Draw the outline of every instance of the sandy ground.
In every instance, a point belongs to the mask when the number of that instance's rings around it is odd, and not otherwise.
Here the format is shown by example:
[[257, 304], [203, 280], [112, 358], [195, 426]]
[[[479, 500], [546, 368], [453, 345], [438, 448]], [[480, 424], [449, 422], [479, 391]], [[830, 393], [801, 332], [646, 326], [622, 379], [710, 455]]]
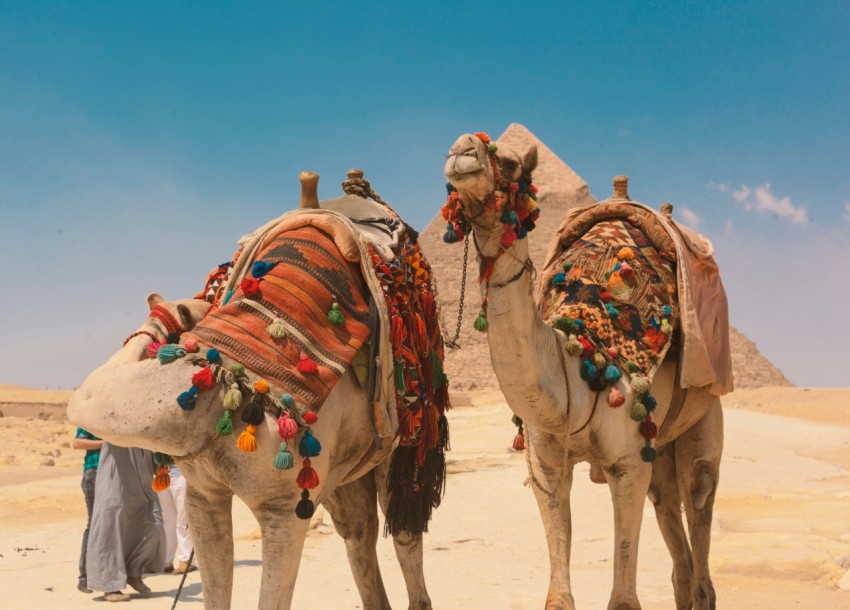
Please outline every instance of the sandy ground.
[[[725, 454], [716, 506], [711, 562], [719, 609], [795, 608], [827, 610], [850, 609], [850, 389], [767, 388], [737, 392], [724, 400], [726, 423]], [[542, 526], [531, 491], [522, 485], [527, 475], [523, 456], [508, 449], [513, 435], [508, 408], [493, 393], [458, 398], [450, 419], [452, 435], [447, 494], [426, 537], [426, 577], [435, 609], [542, 609], [548, 581], [548, 564]], [[84, 609], [104, 603], [99, 594], [85, 595], [75, 590], [77, 561], [86, 512], [79, 486], [81, 454], [66, 447], [73, 430], [67, 422], [5, 416], [0, 422], [0, 608]], [[590, 484], [586, 465], [579, 465], [573, 491], [574, 538], [571, 574], [578, 608], [605, 608], [612, 579], [612, 510], [607, 487]], [[310, 532], [299, 573], [294, 608], [339, 609], [361, 608], [341, 540], [326, 521]], [[638, 587], [644, 610], [674, 609], [670, 579], [671, 564], [650, 505], [646, 504], [640, 549]], [[236, 558], [234, 608], [256, 608], [261, 567], [256, 523], [241, 503], [237, 503], [234, 519]], [[379, 556], [392, 607], [407, 608], [404, 585], [389, 540], [379, 540]], [[156, 593], [147, 599], [133, 596], [132, 608], [171, 608], [180, 578], [158, 574], [145, 579]], [[203, 594], [197, 572], [188, 576], [178, 607], [202, 607]], [[54, 466], [39, 465], [52, 459]]]

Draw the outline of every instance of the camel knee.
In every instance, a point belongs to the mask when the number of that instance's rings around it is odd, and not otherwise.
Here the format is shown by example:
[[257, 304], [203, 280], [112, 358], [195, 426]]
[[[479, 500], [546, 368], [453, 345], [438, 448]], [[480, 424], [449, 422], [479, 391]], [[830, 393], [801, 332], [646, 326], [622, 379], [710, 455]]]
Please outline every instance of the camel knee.
[[702, 462], [696, 467], [696, 474], [690, 492], [690, 499], [693, 507], [699, 511], [703, 510], [706, 506], [709, 499], [713, 497], [717, 483], [714, 471], [709, 464]]

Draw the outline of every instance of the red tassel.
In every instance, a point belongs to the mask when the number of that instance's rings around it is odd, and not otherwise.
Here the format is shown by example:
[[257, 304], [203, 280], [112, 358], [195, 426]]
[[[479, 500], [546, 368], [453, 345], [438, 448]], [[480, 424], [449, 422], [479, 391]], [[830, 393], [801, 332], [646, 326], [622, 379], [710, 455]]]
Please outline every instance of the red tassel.
[[213, 373], [209, 366], [206, 366], [192, 376], [192, 385], [198, 388], [198, 390], [207, 390], [215, 386], [215, 381]]
[[319, 483], [318, 475], [312, 467], [309, 459], [305, 459], [302, 468], [297, 476], [296, 482], [298, 487], [304, 490], [313, 489], [317, 487]]
[[518, 432], [515, 437], [512, 445], [514, 450], [519, 451], [524, 451], [525, 447], [524, 435], [520, 432]]
[[151, 359], [156, 358], [158, 353], [159, 347], [164, 344], [156, 341], [154, 341], [147, 345], [146, 351], [146, 355]]
[[492, 276], [494, 263], [495, 259], [492, 257], [485, 257], [481, 263], [480, 270], [479, 283], [483, 281], [489, 280]]
[[516, 239], [516, 232], [511, 228], [509, 229], [505, 229], [501, 236], [500, 242], [503, 247], [507, 248], [511, 246], [515, 243]]
[[433, 294], [427, 292], [423, 292], [420, 297], [422, 310], [424, 316], [428, 319], [432, 319], [436, 313], [436, 309], [435, 302]]
[[407, 330], [405, 329], [403, 321], [400, 316], [396, 312], [391, 318], [390, 340], [394, 347], [398, 348], [403, 342], [407, 335]]
[[578, 338], [579, 342], [581, 343], [583, 348], [582, 357], [584, 358], [588, 358], [592, 356], [595, 350], [594, 346], [583, 335], [579, 335]]
[[412, 316], [412, 330], [414, 334], [414, 343], [417, 350], [421, 353], [427, 353], [429, 350], [428, 334], [424, 318], [419, 314], [415, 312]]
[[639, 433], [644, 439], [649, 440], [656, 438], [657, 434], [657, 425], [648, 418], [641, 422], [639, 428]]
[[303, 417], [305, 423], [309, 425], [316, 423], [318, 419], [317, 414], [313, 411], [307, 411]]
[[302, 373], [309, 374], [316, 373], [318, 369], [318, 365], [311, 359], [307, 355], [303, 350], [300, 355], [300, 359], [297, 365], [297, 369]]
[[256, 295], [259, 291], [259, 280], [252, 277], [246, 277], [241, 281], [240, 286], [244, 294], [248, 297], [252, 297]]

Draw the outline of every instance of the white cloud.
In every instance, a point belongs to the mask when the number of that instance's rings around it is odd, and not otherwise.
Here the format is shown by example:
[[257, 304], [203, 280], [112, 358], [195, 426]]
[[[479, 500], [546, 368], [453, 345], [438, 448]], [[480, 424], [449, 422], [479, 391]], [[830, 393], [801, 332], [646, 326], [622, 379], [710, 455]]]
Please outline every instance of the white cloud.
[[845, 202], [844, 210], [844, 214], [843, 218], [847, 221], [850, 222], [850, 202], [846, 203]]
[[717, 183], [713, 181], [709, 181], [709, 186], [722, 193], [726, 193], [729, 189], [729, 185], [725, 183]]
[[[769, 213], [788, 220], [795, 224], [807, 224], [810, 219], [805, 207], [795, 205], [789, 197], [780, 197], [773, 193], [770, 183], [752, 188], [743, 184], [739, 189], [732, 192], [732, 197], [748, 211], [756, 211], [762, 213]], [[850, 209], [846, 214], [850, 215]]]
[[732, 193], [732, 196], [740, 203], [744, 202], [748, 198], [751, 193], [751, 189], [743, 185], [742, 185], [740, 189]]
[[692, 210], [686, 207], [682, 207], [681, 211], [681, 215], [684, 222], [689, 226], [694, 229], [698, 228], [702, 221], [702, 218]]

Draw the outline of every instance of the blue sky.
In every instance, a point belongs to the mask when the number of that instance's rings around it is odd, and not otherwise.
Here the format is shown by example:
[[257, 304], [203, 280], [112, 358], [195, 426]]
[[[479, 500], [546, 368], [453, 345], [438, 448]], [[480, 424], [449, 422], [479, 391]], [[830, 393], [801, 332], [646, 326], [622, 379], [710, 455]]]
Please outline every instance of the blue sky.
[[0, 383], [70, 389], [101, 363], [146, 316], [145, 295], [155, 289], [171, 299], [192, 295], [211, 266], [230, 257], [238, 237], [296, 205], [298, 171], [310, 169], [321, 173], [320, 197], [334, 196], [347, 168], [362, 167], [378, 192], [420, 230], [436, 215], [443, 196], [442, 158], [458, 134], [482, 130], [498, 136], [511, 122], [523, 123], [587, 181], [597, 198], [608, 196], [613, 174], [629, 174], [632, 197], [652, 205], [671, 200], [679, 217], [710, 237], [716, 246], [734, 323], [798, 386], [849, 386], [850, 216], [850, 2], [441, 2], [163, 3], [0, 2], [0, 251], [4, 261], [5, 297], [0, 304]]

